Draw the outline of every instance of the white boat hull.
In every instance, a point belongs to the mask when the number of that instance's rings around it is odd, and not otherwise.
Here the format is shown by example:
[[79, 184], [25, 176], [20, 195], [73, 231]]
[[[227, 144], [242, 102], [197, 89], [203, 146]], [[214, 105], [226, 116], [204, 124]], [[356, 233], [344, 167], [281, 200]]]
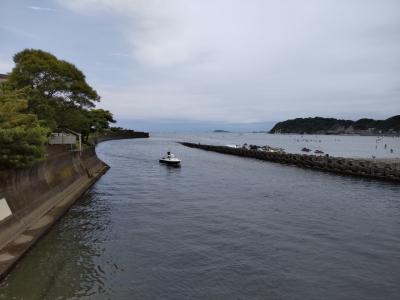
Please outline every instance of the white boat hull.
[[162, 158], [158, 161], [161, 163], [163, 163], [169, 165], [176, 165], [174, 166], [180, 165], [181, 161], [182, 160], [176, 159]]

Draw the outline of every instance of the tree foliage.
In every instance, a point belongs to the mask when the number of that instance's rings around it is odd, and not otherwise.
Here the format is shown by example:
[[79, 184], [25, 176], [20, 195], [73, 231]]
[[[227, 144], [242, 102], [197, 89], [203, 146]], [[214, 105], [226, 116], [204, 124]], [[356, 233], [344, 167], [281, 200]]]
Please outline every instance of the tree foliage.
[[114, 123], [113, 115], [109, 111], [101, 109], [95, 109], [95, 103], [101, 99], [96, 91], [87, 83], [84, 74], [72, 64], [42, 50], [26, 49], [14, 55], [15, 66], [5, 82], [0, 83], [0, 169], [29, 166], [43, 157], [48, 136], [51, 131], [69, 129], [81, 133], [85, 142], [91, 133], [100, 132], [109, 128], [109, 123]]
[[85, 123], [82, 127], [81, 134], [82, 132], [82, 137], [84, 142], [88, 142], [89, 135], [93, 133], [103, 133], [105, 130], [110, 128], [110, 123], [114, 123], [116, 122], [113, 118], [112, 113], [107, 110], [99, 109], [92, 109], [85, 112]]
[[302, 134], [305, 133], [309, 134], [314, 133], [321, 131], [327, 131], [335, 128], [340, 126], [347, 127], [351, 125], [353, 121], [345, 120], [340, 120], [331, 118], [314, 117], [316, 118], [298, 118], [277, 123], [270, 131], [272, 133], [278, 132], [285, 133], [298, 133]]
[[[66, 61], [57, 59], [55, 56], [45, 51], [32, 49], [26, 49], [14, 55], [15, 66], [9, 76], [6, 84], [13, 89], [28, 88], [28, 111], [37, 115], [40, 120], [44, 120], [49, 128], [66, 127], [77, 127], [77, 117], [70, 120], [65, 118], [65, 113], [77, 113], [82, 118], [84, 118], [84, 110], [95, 107], [95, 102], [100, 100], [99, 94], [86, 82], [85, 75], [77, 68], [72, 64]], [[79, 119], [78, 123], [83, 121]]]
[[28, 102], [23, 98], [24, 94], [22, 90], [12, 91], [5, 90], [4, 87], [0, 87], [0, 169], [16, 168], [29, 166], [43, 158], [45, 151], [45, 147], [49, 130], [45, 127], [41, 126], [36, 116], [32, 114], [23, 113], [27, 108]]
[[90, 130], [93, 132], [101, 132], [110, 127], [108, 124], [113, 123], [117, 122], [113, 119], [113, 117], [112, 113], [107, 110], [99, 109], [93, 109], [89, 111], [88, 110], [87, 117], [89, 122]]
[[298, 118], [277, 123], [270, 131], [270, 133], [296, 133], [303, 134], [328, 133], [338, 131], [340, 129], [349, 129], [351, 126], [355, 132], [360, 131], [366, 131], [368, 130], [372, 133], [385, 133], [393, 131], [400, 132], [400, 116], [394, 116], [385, 120], [377, 120], [364, 118], [356, 121], [346, 120], [342, 120], [331, 118], [323, 118], [319, 117], [311, 118]]

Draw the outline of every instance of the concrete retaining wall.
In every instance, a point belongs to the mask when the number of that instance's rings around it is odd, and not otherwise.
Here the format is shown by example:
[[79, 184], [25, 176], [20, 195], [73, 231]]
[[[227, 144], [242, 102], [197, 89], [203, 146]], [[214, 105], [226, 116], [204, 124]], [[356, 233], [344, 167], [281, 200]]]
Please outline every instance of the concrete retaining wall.
[[68, 209], [91, 184], [93, 184], [109, 167], [97, 158], [94, 147], [86, 149], [82, 152], [66, 152], [55, 155], [29, 169], [0, 172], [0, 199], [4, 199], [11, 215], [5, 213], [0, 221], [0, 277], [4, 276], [13, 265], [54, 222], [65, 213]]
[[[48, 158], [44, 161], [28, 169], [18, 170], [12, 170], [0, 172], [0, 279], [4, 277], [18, 260], [33, 246], [35, 242], [49, 230], [58, 219], [62, 217], [80, 196], [106, 172], [109, 167], [96, 157], [95, 146], [86, 148], [81, 152], [68, 152], [66, 147], [59, 145], [49, 147], [47, 152]], [[109, 140], [135, 138], [146, 138], [150, 135], [145, 132], [137, 132], [130, 129], [116, 132], [110, 132], [95, 141], [97, 143]]]
[[104, 134], [104, 135], [95, 139], [94, 142], [96, 144], [105, 141], [110, 140], [123, 139], [142, 138], [147, 138], [149, 137], [149, 133], [145, 132], [141, 132], [132, 130], [123, 130], [119, 131], [113, 132], [108, 132]]
[[399, 163], [394, 161], [390, 163], [386, 161], [355, 159], [349, 158], [333, 157], [310, 155], [279, 153], [272, 153], [254, 150], [250, 150], [238, 148], [234, 148], [223, 146], [206, 145], [191, 143], [180, 143], [184, 146], [233, 155], [252, 158], [286, 164], [294, 165], [305, 168], [309, 168], [322, 171], [332, 172], [345, 175], [359, 176], [394, 181], [400, 182], [400, 172]]

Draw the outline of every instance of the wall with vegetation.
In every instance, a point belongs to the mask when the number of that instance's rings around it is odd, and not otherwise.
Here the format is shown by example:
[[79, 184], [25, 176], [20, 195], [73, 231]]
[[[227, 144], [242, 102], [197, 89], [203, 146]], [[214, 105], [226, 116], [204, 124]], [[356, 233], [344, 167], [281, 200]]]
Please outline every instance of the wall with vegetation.
[[97, 158], [94, 147], [91, 147], [84, 150], [82, 154], [78, 152], [66, 152], [55, 155], [46, 160], [27, 169], [17, 169], [0, 172], [0, 199], [5, 199], [12, 213], [12, 215], [0, 221], [0, 248], [4, 247], [3, 246], [20, 232], [25, 229], [47, 211], [52, 208], [59, 199], [58, 198], [66, 189], [72, 185], [80, 182], [84, 183], [90, 181], [94, 175], [107, 169], [107, 166]]

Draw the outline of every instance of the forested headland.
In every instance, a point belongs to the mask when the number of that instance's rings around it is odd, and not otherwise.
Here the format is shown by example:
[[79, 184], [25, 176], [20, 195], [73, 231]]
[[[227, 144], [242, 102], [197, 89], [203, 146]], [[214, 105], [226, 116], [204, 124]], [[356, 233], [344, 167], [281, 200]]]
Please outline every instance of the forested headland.
[[277, 123], [270, 131], [270, 133], [285, 133], [308, 134], [363, 134], [367, 135], [380, 134], [394, 134], [392, 135], [400, 134], [400, 115], [397, 115], [384, 120], [378, 120], [363, 118], [356, 121], [331, 118], [313, 117], [315, 118], [300, 118], [292, 119]]

